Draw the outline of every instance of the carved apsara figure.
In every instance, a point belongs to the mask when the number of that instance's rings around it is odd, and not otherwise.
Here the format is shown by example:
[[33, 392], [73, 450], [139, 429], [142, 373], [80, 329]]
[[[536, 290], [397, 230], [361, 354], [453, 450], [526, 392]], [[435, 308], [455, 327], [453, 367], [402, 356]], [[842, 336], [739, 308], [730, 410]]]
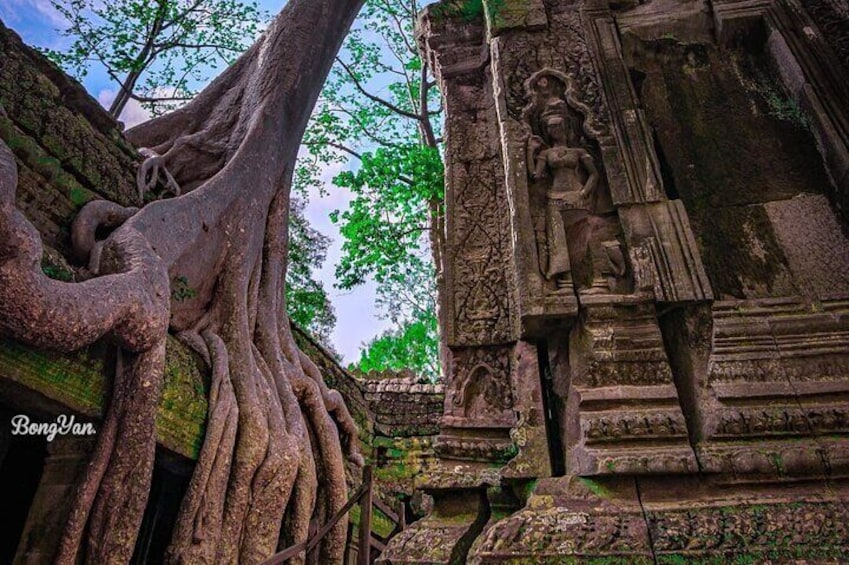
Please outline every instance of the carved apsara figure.
[[533, 164], [532, 176], [534, 180], [552, 179], [546, 195], [546, 238], [548, 246], [548, 263], [545, 272], [546, 277], [555, 280], [558, 288], [572, 288], [572, 264], [570, 260], [569, 242], [572, 242], [572, 254], [577, 262], [581, 261], [587, 246], [590, 210], [590, 199], [598, 183], [599, 175], [592, 156], [584, 149], [570, 146], [566, 120], [562, 101], [551, 102], [541, 120], [548, 142], [536, 135], [529, 144], [529, 165]]
[[527, 164], [532, 181], [546, 183], [545, 224], [545, 245], [547, 260], [541, 260], [541, 270], [547, 279], [553, 280], [559, 291], [581, 286], [575, 282], [575, 273], [585, 262], [592, 265], [592, 284], [581, 292], [588, 293], [608, 291], [606, 276], [623, 276], [625, 269], [625, 258], [615, 233], [618, 229], [618, 223], [598, 214], [598, 203], [604, 195], [599, 193], [601, 175], [593, 155], [587, 150], [584, 134], [589, 130], [582, 115], [588, 111], [572, 94], [568, 77], [556, 71], [544, 70], [533, 75], [525, 84], [532, 102], [526, 107], [524, 116], [533, 131], [527, 146]]

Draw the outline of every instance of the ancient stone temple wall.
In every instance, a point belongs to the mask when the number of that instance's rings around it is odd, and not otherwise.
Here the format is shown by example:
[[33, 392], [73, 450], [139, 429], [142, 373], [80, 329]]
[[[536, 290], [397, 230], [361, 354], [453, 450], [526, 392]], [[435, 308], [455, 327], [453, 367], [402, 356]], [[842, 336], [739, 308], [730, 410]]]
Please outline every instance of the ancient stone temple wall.
[[839, 561], [846, 557], [849, 433], [849, 81], [844, 57], [847, 14], [840, 2], [804, 3], [788, 0], [608, 2], [604, 0], [504, 0], [482, 2], [442, 2], [427, 9], [420, 24], [420, 45], [439, 78], [446, 107], [446, 286], [440, 304], [448, 354], [445, 411], [436, 445], [441, 467], [423, 477], [420, 486], [434, 497], [434, 512], [393, 541], [383, 557], [385, 563], [554, 563], [618, 559], [628, 562], [722, 562], [727, 559]]

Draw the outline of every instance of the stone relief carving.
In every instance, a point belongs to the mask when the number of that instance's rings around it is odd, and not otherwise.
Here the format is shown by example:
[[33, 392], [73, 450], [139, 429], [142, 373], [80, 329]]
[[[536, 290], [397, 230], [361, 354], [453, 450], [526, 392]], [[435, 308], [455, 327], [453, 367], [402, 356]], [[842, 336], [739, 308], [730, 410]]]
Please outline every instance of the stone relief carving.
[[[807, 433], [811, 431], [808, 420], [804, 414], [790, 410], [775, 410], [757, 409], [724, 414], [717, 428], [716, 435], [736, 437], [747, 435], [782, 434], [791, 433], [789, 434]], [[827, 417], [834, 416], [829, 413]], [[838, 423], [835, 418], [834, 423]]]
[[838, 55], [838, 59], [843, 62], [849, 72], [849, 16], [849, 9], [844, 2], [837, 0], [802, 0], [802, 4], [825, 36], [826, 40]]
[[619, 237], [621, 231], [617, 217], [612, 213], [612, 206], [596, 160], [588, 149], [590, 143], [599, 133], [587, 117], [592, 110], [579, 101], [574, 90], [572, 79], [559, 71], [544, 69], [533, 74], [524, 84], [529, 101], [523, 113], [523, 119], [530, 128], [526, 157], [532, 191], [545, 192], [544, 209], [532, 211], [540, 253], [540, 269], [547, 280], [553, 280], [558, 291], [570, 292], [573, 287], [584, 293], [607, 293], [614, 289], [615, 279], [625, 276], [626, 262]]
[[506, 85], [506, 98], [508, 111], [514, 119], [521, 119], [523, 109], [527, 103], [526, 81], [543, 66], [565, 69], [564, 75], [571, 79], [580, 93], [588, 122], [587, 127], [591, 129], [596, 137], [608, 135], [610, 126], [609, 110], [605, 104], [582, 23], [579, 8], [575, 6], [552, 15], [552, 29], [558, 29], [546, 37], [537, 39], [522, 37], [511, 38], [503, 51], [505, 73], [512, 78]]
[[589, 458], [582, 471], [588, 474], [602, 475], [609, 474], [687, 474], [698, 471], [698, 466], [692, 454], [680, 449], [673, 451], [660, 448], [645, 448], [641, 454], [635, 454], [629, 449], [602, 451], [595, 452], [594, 462]]
[[557, 558], [566, 560], [566, 556], [600, 553], [624, 554], [630, 558], [629, 563], [643, 563], [638, 555], [649, 550], [644, 538], [640, 534], [646, 532], [640, 522], [641, 518], [636, 512], [622, 512], [615, 515], [608, 515], [597, 512], [569, 512], [560, 507], [554, 507], [543, 510], [522, 510], [499, 522], [482, 536], [475, 551], [479, 555], [502, 556], [505, 549], [509, 548], [508, 555], [532, 555], [544, 562], [555, 562], [550, 559], [556, 551]]
[[589, 310], [587, 318], [572, 337], [575, 347], [570, 358], [573, 382], [579, 386], [592, 388], [629, 385], [649, 386], [654, 385], [670, 385], [673, 380], [653, 306], [647, 301], [630, 308], [597, 308]]
[[629, 250], [629, 255], [634, 283], [634, 289], [636, 293], [651, 293], [656, 294], [655, 289], [656, 281], [653, 266], [652, 246], [654, 243], [654, 238], [646, 238], [650, 241], [642, 245], [633, 246]]
[[517, 449], [510, 438], [498, 438], [494, 439], [476, 438], [466, 440], [442, 435], [434, 443], [435, 452], [441, 457], [450, 459], [470, 461], [484, 461], [488, 462], [499, 461], [507, 461], [517, 454]]
[[450, 426], [464, 427], [470, 423], [474, 427], [489, 425], [510, 427], [515, 421], [515, 415], [513, 411], [513, 398], [511, 389], [509, 356], [505, 354], [503, 346], [502, 347], [460, 349], [453, 351], [452, 372], [455, 376], [453, 384], [449, 390], [450, 400], [446, 407], [444, 423]]
[[839, 406], [808, 407], [803, 413], [794, 407], [781, 409], [758, 408], [731, 410], [720, 419], [715, 432], [716, 436], [734, 437], [772, 435], [792, 435], [807, 434], [812, 432], [825, 433], [846, 432], [849, 427], [849, 414]]
[[488, 410], [492, 407], [502, 410], [509, 407], [509, 398], [505, 393], [503, 384], [497, 377], [493, 368], [485, 363], [480, 363], [470, 370], [465, 380], [459, 383], [459, 387], [452, 400], [455, 405], [461, 408], [463, 416], [467, 418], [478, 418], [485, 417]]
[[[769, 548], [776, 553], [793, 550], [795, 544], [805, 544], [813, 548], [820, 544], [831, 545], [833, 540], [846, 539], [848, 513], [840, 502], [806, 502], [792, 504], [768, 504], [730, 507], [707, 507], [669, 512], [649, 512], [648, 519], [655, 550], [660, 553], [682, 551], [699, 552], [704, 551], [709, 552], [740, 551], [751, 551], [752, 546], [759, 548]], [[805, 519], [799, 519], [800, 508], [804, 509]], [[831, 548], [837, 555], [846, 548]]]
[[737, 437], [721, 441], [700, 442], [696, 448], [700, 468], [705, 472], [718, 473], [729, 473], [739, 476], [768, 475], [776, 477], [804, 476], [813, 473], [821, 473], [824, 467], [835, 473], [845, 468], [845, 445], [838, 439], [820, 439], [816, 441], [807, 440], [789, 443], [785, 438], [774, 438], [762, 437], [758, 442], [746, 441], [749, 439]]
[[687, 432], [682, 415], [678, 413], [648, 412], [644, 414], [631, 414], [624, 416], [613, 415], [587, 419], [584, 424], [588, 443], [604, 441], [617, 441], [625, 439], [655, 438], [681, 436], [686, 436]]
[[[449, 208], [454, 220], [449, 242], [454, 254], [448, 268], [453, 270], [450, 283], [455, 321], [454, 343], [466, 345], [505, 342], [511, 339], [511, 297], [508, 287], [508, 277], [504, 267], [503, 253], [509, 245], [509, 232], [505, 201], [497, 174], [500, 166], [496, 152], [463, 160], [461, 155], [452, 155], [453, 168], [449, 180], [454, 189]], [[474, 131], [474, 118], [463, 116], [469, 120], [467, 131]], [[483, 141], [470, 139], [466, 147]]]

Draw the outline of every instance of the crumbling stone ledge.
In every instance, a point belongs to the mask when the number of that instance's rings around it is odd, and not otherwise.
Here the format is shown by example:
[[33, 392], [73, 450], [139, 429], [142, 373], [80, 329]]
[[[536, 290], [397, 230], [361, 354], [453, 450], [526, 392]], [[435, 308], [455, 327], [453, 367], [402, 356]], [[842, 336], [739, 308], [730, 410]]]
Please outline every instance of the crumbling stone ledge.
[[[96, 346], [67, 355], [39, 350], [9, 339], [1, 339], [0, 344], [0, 380], [12, 381], [67, 409], [68, 413], [94, 420], [102, 418], [106, 391], [110, 390], [111, 366], [106, 360], [110, 355], [105, 345]], [[196, 460], [203, 441], [207, 411], [208, 374], [201, 360], [174, 338], [169, 338], [167, 347], [165, 385], [156, 420], [157, 442], [164, 447], [191, 460]]]

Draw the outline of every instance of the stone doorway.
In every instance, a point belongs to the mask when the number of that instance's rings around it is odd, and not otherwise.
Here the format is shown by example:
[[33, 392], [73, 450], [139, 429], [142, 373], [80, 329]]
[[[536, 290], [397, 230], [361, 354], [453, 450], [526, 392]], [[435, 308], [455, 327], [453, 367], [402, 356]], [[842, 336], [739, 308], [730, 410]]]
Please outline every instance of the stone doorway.
[[[0, 429], [0, 498], [3, 502], [4, 528], [0, 528], [0, 563], [10, 563], [14, 560], [16, 552], [42, 473], [47, 452], [47, 443], [44, 437], [12, 435], [10, 426], [3, 425]], [[17, 414], [6, 410], [0, 410], [0, 420], [7, 422]]]

